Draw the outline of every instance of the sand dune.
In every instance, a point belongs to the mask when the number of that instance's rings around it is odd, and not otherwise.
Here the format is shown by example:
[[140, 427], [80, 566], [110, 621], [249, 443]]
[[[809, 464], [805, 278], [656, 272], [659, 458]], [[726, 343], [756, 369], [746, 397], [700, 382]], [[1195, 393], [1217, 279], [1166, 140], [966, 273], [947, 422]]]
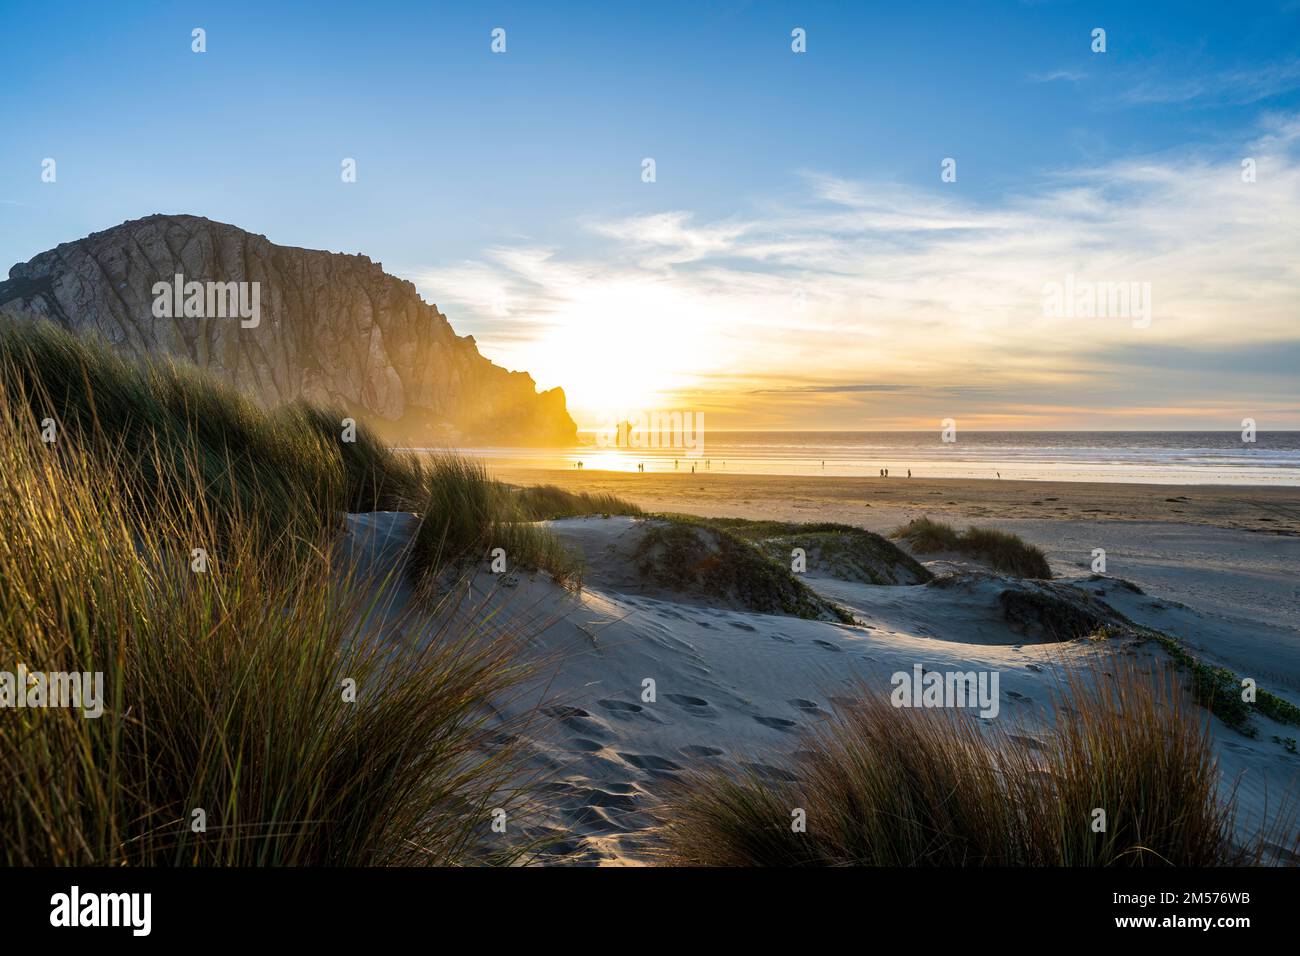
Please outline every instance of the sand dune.
[[[562, 590], [543, 575], [479, 573], [469, 583], [468, 604], [491, 608], [494, 625], [529, 635], [525, 653], [540, 666], [528, 693], [499, 703], [498, 718], [506, 723], [540, 702], [547, 718], [530, 730], [527, 744], [533, 766], [548, 778], [549, 816], [529, 824], [529, 835], [552, 837], [557, 862], [637, 865], [654, 860], [657, 847], [655, 808], [666, 787], [690, 766], [725, 760], [760, 773], [781, 775], [795, 758], [800, 733], [825, 719], [836, 697], [853, 693], [857, 681], [888, 695], [891, 675], [921, 666], [938, 671], [997, 671], [999, 720], [1021, 721], [1027, 742], [1041, 729], [1062, 665], [1112, 654], [1119, 642], [1054, 642], [1009, 620], [998, 594], [1025, 585], [966, 562], [926, 562], [939, 579], [928, 585], [876, 586], [810, 574], [804, 580], [819, 593], [851, 611], [856, 624], [750, 612], [697, 597], [684, 598], [644, 587], [628, 555], [641, 523], [638, 519], [589, 517], [550, 522], [557, 536], [587, 557], [588, 573], [580, 593]], [[1300, 697], [1300, 660], [1282, 633], [1263, 633], [1246, 622], [1171, 602], [1158, 594], [1140, 593], [1066, 566], [1067, 583], [1143, 623], [1180, 632], [1207, 654], [1261, 680], [1295, 703]], [[1215, 736], [1226, 792], [1238, 783], [1242, 827], [1249, 828], [1296, 774], [1300, 760], [1271, 738], [1294, 736], [1294, 730], [1261, 719], [1253, 740], [1215, 721]], [[385, 513], [350, 517], [356, 559], [377, 570], [398, 564], [415, 522], [411, 516]], [[1152, 641], [1124, 641], [1125, 653], [1162, 656], [1164, 652]], [[402, 585], [393, 598], [394, 607], [410, 599]]]

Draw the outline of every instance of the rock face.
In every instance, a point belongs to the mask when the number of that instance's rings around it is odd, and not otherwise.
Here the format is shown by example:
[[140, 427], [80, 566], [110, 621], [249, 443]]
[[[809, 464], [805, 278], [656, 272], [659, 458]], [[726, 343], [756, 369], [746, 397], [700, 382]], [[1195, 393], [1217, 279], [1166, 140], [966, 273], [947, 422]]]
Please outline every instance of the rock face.
[[[574, 443], [577, 431], [559, 387], [539, 394], [528, 373], [507, 371], [480, 355], [472, 336], [458, 336], [435, 306], [423, 302], [412, 283], [387, 274], [367, 257], [281, 246], [236, 227], [188, 215], [153, 215], [61, 245], [11, 269], [9, 281], [0, 282], [0, 316], [19, 321], [48, 319], [77, 334], [97, 334], [115, 347], [133, 355], [166, 355], [189, 360], [269, 405], [301, 398], [341, 407], [396, 440], [420, 444], [488, 443], [550, 445]], [[173, 284], [178, 273], [191, 283], [259, 283], [257, 323], [211, 306], [226, 301], [221, 294], [188, 311], [175, 296], [159, 306], [156, 284]]]

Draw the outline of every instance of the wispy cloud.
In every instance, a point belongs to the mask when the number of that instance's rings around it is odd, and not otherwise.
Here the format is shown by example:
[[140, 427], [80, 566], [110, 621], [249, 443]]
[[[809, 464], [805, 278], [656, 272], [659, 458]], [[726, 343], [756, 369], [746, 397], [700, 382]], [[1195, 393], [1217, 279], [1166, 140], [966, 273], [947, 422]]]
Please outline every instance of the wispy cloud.
[[1040, 83], [1065, 82], [1078, 83], [1089, 77], [1085, 71], [1068, 69], [1059, 69], [1052, 71], [1028, 74], [1028, 78], [1031, 82]]
[[[632, 381], [687, 401], [732, 397], [738, 424], [796, 423], [814, 411], [826, 427], [951, 415], [1009, 416], [1022, 423], [1078, 422], [1079, 409], [1140, 409], [1145, 395], [1155, 415], [1184, 389], [1198, 407], [1295, 407], [1296, 379], [1263, 369], [1234, 368], [1215, 378], [1165, 359], [1186, 350], [1240, 349], [1300, 341], [1300, 168], [1300, 117], [1275, 115], [1237, 155], [1188, 150], [1063, 171], [1046, 186], [993, 203], [971, 201], [957, 184], [924, 190], [813, 173], [803, 176], [800, 195], [724, 221], [707, 221], [681, 210], [586, 224], [605, 243], [599, 254], [564, 255], [558, 245], [504, 247], [419, 277], [422, 287], [470, 312], [490, 354], [567, 389], [579, 410], [593, 408]], [[1121, 317], [1063, 318], [1044, 310], [1044, 287], [1070, 275], [1082, 281], [1150, 283], [1153, 311], [1147, 328]], [[1241, 159], [1254, 159], [1256, 182], [1242, 181]], [[593, 361], [611, 364], [600, 376], [585, 371]]]
[[1187, 103], [1193, 101], [1207, 101], [1222, 105], [1247, 105], [1300, 88], [1300, 57], [1289, 60], [1189, 75], [1181, 70], [1171, 78], [1171, 71], [1152, 67], [1143, 75], [1134, 76], [1116, 98], [1120, 104], [1131, 106]]

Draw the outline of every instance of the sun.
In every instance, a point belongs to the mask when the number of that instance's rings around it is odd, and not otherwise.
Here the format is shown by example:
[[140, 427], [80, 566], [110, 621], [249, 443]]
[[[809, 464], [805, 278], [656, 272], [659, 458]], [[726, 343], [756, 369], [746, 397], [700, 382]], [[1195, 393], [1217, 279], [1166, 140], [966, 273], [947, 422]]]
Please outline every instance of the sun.
[[649, 280], [600, 282], [578, 288], [530, 350], [529, 362], [549, 380], [563, 385], [570, 409], [590, 419], [671, 406], [674, 393], [689, 386], [719, 358], [708, 348], [713, 336], [713, 325], [699, 308], [666, 283]]

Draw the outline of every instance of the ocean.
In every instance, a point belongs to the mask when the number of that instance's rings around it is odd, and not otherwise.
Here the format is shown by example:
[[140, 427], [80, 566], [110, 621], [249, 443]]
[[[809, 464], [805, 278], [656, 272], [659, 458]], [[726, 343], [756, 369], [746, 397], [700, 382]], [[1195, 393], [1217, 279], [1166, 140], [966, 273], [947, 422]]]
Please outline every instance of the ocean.
[[460, 450], [499, 466], [582, 469], [636, 471], [642, 463], [646, 471], [715, 471], [739, 474], [877, 476], [886, 467], [890, 477], [906, 477], [909, 469], [917, 477], [1028, 479], [1192, 484], [1300, 485], [1300, 431], [1257, 432], [1254, 442], [1244, 442], [1241, 432], [1181, 431], [960, 431], [954, 442], [944, 443], [937, 432], [803, 432], [781, 431], [708, 432], [700, 449], [642, 449], [601, 445], [595, 433], [580, 433], [580, 444], [566, 449], [473, 448]]

